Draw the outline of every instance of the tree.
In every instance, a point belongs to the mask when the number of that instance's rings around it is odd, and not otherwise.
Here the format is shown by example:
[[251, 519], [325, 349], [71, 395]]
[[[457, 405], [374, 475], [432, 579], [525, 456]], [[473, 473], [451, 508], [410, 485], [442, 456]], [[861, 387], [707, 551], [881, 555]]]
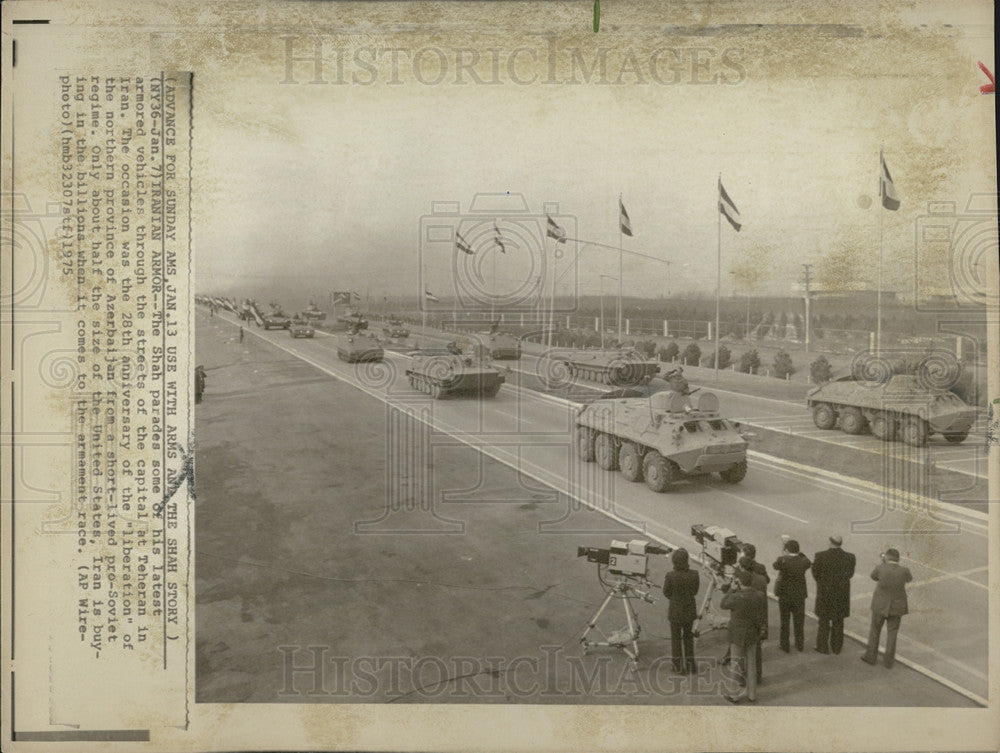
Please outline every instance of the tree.
[[774, 376], [778, 378], [785, 379], [796, 371], [789, 354], [785, 351], [781, 350], [775, 356], [773, 364]]
[[684, 365], [697, 366], [699, 363], [701, 355], [701, 350], [696, 342], [691, 342], [685, 349], [682, 355], [682, 362]]
[[676, 341], [672, 341], [664, 347], [663, 347], [658, 351], [659, 353], [660, 360], [666, 362], [671, 362], [678, 357], [680, 350]]
[[[718, 368], [723, 369], [728, 368], [732, 363], [732, 354], [728, 347], [724, 345], [720, 345], [719, 350], [719, 361]], [[715, 352], [705, 355], [702, 361], [702, 366], [715, 367]]]
[[760, 365], [760, 360], [758, 352], [755, 348], [743, 353], [740, 357], [737, 367], [738, 371], [743, 373], [756, 374]]
[[812, 383], [817, 384], [821, 384], [830, 381], [832, 374], [832, 366], [824, 355], [821, 355], [810, 364], [810, 375]]

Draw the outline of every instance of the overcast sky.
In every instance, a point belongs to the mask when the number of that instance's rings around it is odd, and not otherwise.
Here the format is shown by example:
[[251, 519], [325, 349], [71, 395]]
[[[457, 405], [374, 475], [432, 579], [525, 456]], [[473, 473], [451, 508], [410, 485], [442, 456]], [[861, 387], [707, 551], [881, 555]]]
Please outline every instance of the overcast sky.
[[[520, 236], [516, 225], [553, 209], [580, 238], [618, 246], [618, 194], [622, 195], [635, 232], [623, 247], [672, 262], [666, 265], [626, 256], [625, 288], [642, 295], [714, 289], [717, 240], [716, 186], [719, 174], [744, 219], [741, 233], [722, 224], [723, 292], [787, 292], [812, 261], [815, 284], [847, 287], [874, 283], [879, 236], [878, 157], [882, 143], [902, 203], [900, 211], [882, 213], [888, 286], [912, 287], [916, 219], [935, 198], [964, 202], [972, 191], [988, 191], [996, 179], [991, 98], [978, 96], [977, 58], [992, 60], [991, 9], [984, 3], [950, 16], [934, 4], [904, 18], [879, 16], [870, 3], [828, 10], [823, 17], [788, 17], [785, 4], [764, 3], [765, 11], [714, 17], [708, 27], [676, 26], [669, 16], [583, 35], [560, 35], [561, 19], [548, 20], [553, 37], [494, 35], [489, 19], [469, 11], [439, 17], [435, 34], [320, 35], [326, 81], [340, 77], [346, 84], [309, 84], [316, 70], [311, 62], [293, 63], [294, 84], [286, 83], [286, 40], [262, 37], [257, 55], [209, 55], [200, 61], [195, 98], [196, 241], [199, 291], [266, 286], [267, 279], [299, 280], [312, 296], [340, 289], [371, 290], [373, 296], [419, 294], [419, 267], [424, 264], [428, 287], [443, 297], [453, 293], [453, 245], [423, 237], [433, 202], [457, 202], [466, 213], [475, 194], [523, 195], [528, 213], [484, 213], [462, 225], [475, 236], [479, 274], [491, 278], [494, 260], [501, 293], [524, 287], [540, 270], [541, 243]], [[617, 251], [590, 246], [580, 250], [578, 283], [584, 292], [597, 292], [601, 274], [617, 275]], [[458, 70], [461, 47], [483, 51], [475, 72], [490, 85]], [[498, 218], [509, 253], [497, 255], [491, 226]], [[315, 37], [295, 36], [293, 54], [308, 57]], [[606, 55], [606, 84], [579, 67], [592, 65]], [[425, 67], [414, 73], [412, 59], [417, 53]], [[392, 66], [388, 48], [403, 49]], [[663, 46], [675, 51], [649, 61]], [[517, 18], [505, 18], [506, 29], [517, 28]], [[760, 20], [765, 29], [736, 25]], [[534, 76], [531, 86], [513, 82]]]

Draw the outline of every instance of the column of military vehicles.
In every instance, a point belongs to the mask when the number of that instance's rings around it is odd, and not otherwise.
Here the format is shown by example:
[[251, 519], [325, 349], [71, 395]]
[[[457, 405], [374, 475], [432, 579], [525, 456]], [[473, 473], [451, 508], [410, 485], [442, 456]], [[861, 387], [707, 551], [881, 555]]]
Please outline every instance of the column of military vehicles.
[[[715, 394], [691, 389], [680, 368], [670, 368], [658, 379], [661, 364], [628, 347], [609, 351], [569, 350], [554, 356], [574, 381], [586, 380], [616, 388], [579, 406], [575, 420], [575, 442], [577, 457], [609, 471], [618, 470], [630, 481], [643, 481], [653, 491], [664, 492], [680, 479], [716, 473], [725, 483], [739, 483], [746, 476], [749, 433], [722, 414]], [[848, 434], [870, 432], [886, 442], [898, 438], [918, 447], [935, 431], [951, 443], [965, 440], [977, 411], [948, 390], [922, 387], [914, 377], [896, 376], [883, 383], [855, 380], [849, 377], [812, 388], [805, 399], [817, 426], [824, 429], [839, 427]], [[410, 360], [405, 372], [411, 387], [436, 399], [462, 394], [482, 398], [495, 398], [505, 381], [505, 376], [491, 361], [500, 358], [521, 358], [521, 340], [500, 332], [495, 322], [488, 332], [460, 336], [443, 348], [422, 348], [405, 353]], [[261, 314], [252, 298], [237, 306], [233, 300], [202, 296], [199, 303], [226, 308], [266, 329], [276, 325], [289, 329], [292, 336], [312, 336], [313, 324], [326, 318], [314, 305], [290, 320], [275, 303], [268, 314]], [[338, 357], [347, 362], [381, 361], [384, 357], [382, 341], [368, 330], [369, 322], [360, 312], [350, 311], [337, 319], [347, 330], [335, 334]], [[400, 319], [391, 319], [382, 327], [385, 338], [402, 340], [411, 334]]]

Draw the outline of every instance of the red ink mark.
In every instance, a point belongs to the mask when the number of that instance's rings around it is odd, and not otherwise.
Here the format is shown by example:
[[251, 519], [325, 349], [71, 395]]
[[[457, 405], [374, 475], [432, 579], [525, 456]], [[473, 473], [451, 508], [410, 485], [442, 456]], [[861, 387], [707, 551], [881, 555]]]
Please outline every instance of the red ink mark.
[[980, 90], [981, 94], [989, 94], [995, 92], [995, 83], [994, 76], [982, 62], [978, 62], [979, 67], [988, 78], [991, 83], [980, 86]]

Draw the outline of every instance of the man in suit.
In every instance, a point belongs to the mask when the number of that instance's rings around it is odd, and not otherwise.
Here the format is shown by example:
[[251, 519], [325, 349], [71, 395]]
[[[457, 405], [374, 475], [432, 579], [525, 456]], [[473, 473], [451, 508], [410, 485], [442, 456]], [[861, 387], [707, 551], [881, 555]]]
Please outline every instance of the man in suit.
[[817, 586], [814, 610], [819, 621], [815, 651], [825, 654], [831, 653], [838, 654], [842, 651], [844, 619], [850, 614], [850, 581], [854, 574], [856, 563], [855, 555], [842, 550], [842, 537], [834, 535], [829, 538], [830, 546], [826, 551], [816, 552], [812, 567], [812, 574]]
[[792, 538], [785, 542], [783, 553], [775, 562], [773, 568], [778, 572], [774, 594], [778, 597], [780, 620], [779, 646], [783, 652], [790, 652], [789, 632], [790, 622], [794, 622], [795, 648], [801, 652], [804, 648], [804, 635], [805, 601], [807, 597], [807, 588], [805, 574], [811, 565], [810, 561], [800, 550], [798, 542]]
[[695, 597], [699, 589], [699, 573], [689, 568], [689, 553], [681, 547], [672, 553], [673, 570], [666, 574], [662, 591], [669, 601], [668, 614], [671, 630], [672, 664], [674, 671], [683, 674], [693, 674], [697, 671], [694, 655], [693, 622], [697, 615], [697, 609]]
[[905, 584], [913, 580], [909, 569], [899, 564], [900, 555], [897, 549], [890, 548], [881, 556], [882, 562], [871, 572], [871, 578], [877, 582], [871, 604], [872, 617], [866, 653], [861, 659], [874, 666], [877, 661], [878, 648], [883, 624], [887, 624], [887, 634], [884, 655], [885, 668], [892, 668], [894, 661], [897, 636], [902, 616], [908, 613], [908, 604]]
[[[721, 608], [731, 610], [728, 632], [731, 656], [746, 686], [745, 695], [749, 701], [755, 702], [757, 685], [757, 659], [759, 638], [762, 628], [766, 623], [767, 598], [765, 593], [752, 587], [754, 575], [751, 570], [737, 569], [732, 586], [721, 602]], [[737, 695], [725, 694], [725, 699], [732, 703], [738, 703], [744, 694]]]

